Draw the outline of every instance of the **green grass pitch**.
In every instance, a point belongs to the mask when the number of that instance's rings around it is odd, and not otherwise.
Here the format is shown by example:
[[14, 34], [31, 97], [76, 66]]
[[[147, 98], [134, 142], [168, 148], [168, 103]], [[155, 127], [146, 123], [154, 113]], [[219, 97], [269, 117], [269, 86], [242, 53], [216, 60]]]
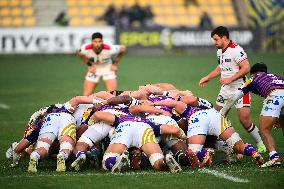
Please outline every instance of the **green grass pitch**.
[[[24, 129], [24, 125], [34, 111], [43, 106], [59, 102], [62, 103], [74, 96], [82, 94], [83, 84], [83, 79], [86, 67], [75, 55], [0, 55], [0, 187], [4, 189], [9, 188], [74, 188], [78, 189], [95, 188], [192, 188], [284, 188], [284, 173], [283, 164], [281, 168], [262, 169], [251, 163], [250, 158], [246, 158], [237, 164], [227, 165], [221, 164], [221, 158], [217, 156], [212, 167], [204, 170], [185, 168], [183, 172], [175, 174], [156, 172], [150, 169], [141, 171], [131, 171], [124, 174], [112, 174], [87, 166], [79, 173], [69, 171], [60, 174], [55, 172], [56, 164], [54, 160], [48, 160], [41, 163], [38, 174], [31, 174], [27, 173], [28, 158], [24, 159], [20, 162], [20, 166], [16, 168], [9, 167], [10, 161], [6, 159], [5, 152], [12, 141], [21, 139]], [[214, 102], [220, 87], [217, 79], [212, 80], [205, 89], [198, 86], [200, 78], [216, 67], [217, 61], [214, 52], [207, 54], [187, 54], [147, 55], [127, 54], [120, 63], [118, 69], [118, 90], [135, 90], [138, 85], [150, 83], [167, 82], [174, 84], [177, 88], [190, 90], [196, 95]], [[260, 61], [267, 63], [271, 72], [279, 75], [284, 76], [283, 55], [279, 54], [255, 54], [249, 53], [250, 64]], [[229, 116], [233, 125], [246, 142], [254, 143], [238, 122], [234, 109]], [[258, 116], [260, 112], [263, 99], [252, 95], [252, 120], [258, 124]], [[276, 141], [277, 149], [284, 158], [284, 146], [282, 130], [274, 130], [273, 135]], [[103, 83], [99, 84], [97, 90], [104, 90]], [[70, 167], [70, 161], [66, 164]], [[269, 158], [266, 153], [265, 159]]]

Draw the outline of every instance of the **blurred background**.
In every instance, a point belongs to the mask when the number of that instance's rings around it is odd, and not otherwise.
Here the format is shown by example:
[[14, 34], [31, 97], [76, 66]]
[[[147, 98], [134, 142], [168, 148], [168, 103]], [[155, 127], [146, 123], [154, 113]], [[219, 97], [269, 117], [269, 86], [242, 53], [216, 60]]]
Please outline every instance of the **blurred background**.
[[90, 35], [96, 31], [103, 32], [105, 43], [123, 44], [128, 46], [128, 52], [144, 52], [193, 51], [213, 49], [210, 33], [213, 28], [220, 25], [230, 28], [231, 38], [248, 51], [275, 52], [283, 53], [284, 27], [284, 0], [0, 0], [0, 37], [1, 45], [0, 54], [31, 53], [64, 54], [72, 53], [84, 43], [90, 39]]

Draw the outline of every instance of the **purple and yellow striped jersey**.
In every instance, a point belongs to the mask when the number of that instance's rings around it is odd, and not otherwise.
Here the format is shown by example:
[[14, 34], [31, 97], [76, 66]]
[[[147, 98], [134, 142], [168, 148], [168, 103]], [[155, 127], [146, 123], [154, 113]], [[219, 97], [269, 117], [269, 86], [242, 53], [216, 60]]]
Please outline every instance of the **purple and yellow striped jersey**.
[[248, 80], [244, 83], [244, 85], [239, 89], [242, 90], [244, 94], [248, 93], [250, 91], [255, 94], [266, 98], [273, 90], [280, 89], [284, 89], [284, 80], [282, 77], [269, 73], [262, 72], [258, 72], [258, 73], [253, 74], [253, 76]]

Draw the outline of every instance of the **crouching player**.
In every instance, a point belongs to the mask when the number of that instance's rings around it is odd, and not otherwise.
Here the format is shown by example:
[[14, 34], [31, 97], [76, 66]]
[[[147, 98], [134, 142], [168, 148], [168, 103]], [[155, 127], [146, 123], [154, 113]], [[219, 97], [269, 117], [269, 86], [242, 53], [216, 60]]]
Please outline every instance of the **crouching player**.
[[233, 103], [250, 91], [257, 95], [265, 98], [259, 120], [260, 120], [260, 133], [266, 148], [269, 152], [269, 161], [268, 161], [260, 167], [264, 167], [281, 166], [281, 160], [279, 155], [276, 151], [275, 147], [275, 143], [271, 134], [271, 130], [277, 119], [279, 118], [280, 124], [284, 133], [284, 79], [281, 77], [267, 72], [267, 68], [266, 64], [262, 63], [255, 63], [251, 68], [250, 72], [253, 76], [248, 80], [246, 81], [242, 87], [237, 90], [230, 101], [228, 101], [220, 112], [224, 115], [228, 112], [229, 108], [233, 105]]
[[37, 172], [37, 167], [39, 159], [44, 159], [48, 154], [51, 145], [55, 139], [59, 140], [60, 147], [59, 152], [57, 156], [57, 167], [56, 171], [61, 172], [66, 171], [65, 161], [71, 153], [74, 147], [76, 140], [76, 123], [75, 119], [72, 114], [74, 113], [76, 109], [79, 104], [87, 104], [96, 103], [97, 101], [90, 97], [82, 96], [77, 96], [66, 102], [63, 106], [48, 114], [44, 117], [44, 121], [40, 129], [39, 134], [35, 148], [35, 149], [31, 154], [28, 168], [28, 172], [34, 173]]
[[[206, 135], [212, 135], [217, 137], [226, 142], [236, 153], [240, 153], [245, 155], [250, 156], [255, 160], [258, 165], [263, 165], [263, 159], [261, 156], [254, 148], [251, 144], [244, 144], [244, 143], [238, 134], [231, 125], [229, 121], [218, 112], [214, 109], [205, 109], [200, 107], [196, 107], [190, 106], [181, 101], [169, 100], [162, 101], [156, 102], [155, 101], [154, 105], [166, 105], [170, 107], [174, 107], [176, 111], [186, 118], [188, 125], [187, 137], [188, 149], [188, 154], [192, 167], [201, 167], [205, 165], [210, 158], [210, 153], [203, 152], [202, 149], [206, 139]], [[204, 159], [201, 164], [200, 159]], [[199, 160], [198, 155], [200, 158]]]
[[96, 112], [94, 115], [94, 120], [103, 121], [111, 125], [115, 128], [114, 133], [111, 137], [111, 142], [106, 151], [102, 162], [104, 170], [110, 170], [113, 172], [120, 172], [130, 167], [129, 166], [128, 152], [127, 149], [131, 147], [141, 148], [149, 159], [151, 164], [155, 170], [162, 170], [164, 171], [170, 169], [171, 172], [176, 172], [181, 171], [181, 167], [178, 164], [173, 158], [172, 154], [167, 154], [165, 158], [160, 147], [156, 142], [155, 135], [168, 134], [175, 134], [176, 136], [180, 136], [180, 131], [178, 128], [168, 125], [156, 125], [148, 120], [136, 116], [130, 115], [126, 115], [118, 117], [111, 113], [107, 112]]

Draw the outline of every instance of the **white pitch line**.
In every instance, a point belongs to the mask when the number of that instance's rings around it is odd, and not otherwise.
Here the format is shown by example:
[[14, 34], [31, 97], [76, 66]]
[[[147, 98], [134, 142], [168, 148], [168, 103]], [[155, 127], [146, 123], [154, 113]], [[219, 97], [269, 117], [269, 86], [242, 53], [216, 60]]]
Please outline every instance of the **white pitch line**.
[[235, 182], [243, 183], [247, 183], [250, 181], [247, 179], [243, 179], [236, 177], [230, 176], [224, 173], [216, 171], [217, 170], [202, 169], [198, 170], [203, 173], [205, 173], [213, 175], [217, 177], [222, 178]]
[[10, 106], [6, 105], [8, 104], [0, 103], [0, 108], [5, 109], [10, 109]]
[[[72, 177], [81, 176], [125, 176], [123, 175], [130, 176], [135, 176], [146, 175], [144, 176], [151, 175], [172, 175], [172, 173], [166, 172], [128, 172], [124, 173], [85, 173], [79, 173], [71, 174], [73, 173], [67, 174], [69, 173], [59, 174], [34, 174], [20, 175], [16, 175], [6, 176], [0, 177], [0, 179], [7, 179], [11, 178], [15, 179], [20, 178], [27, 178], [46, 177], [67, 177], [74, 176]], [[196, 171], [191, 171], [193, 172], [182, 172], [176, 174], [192, 174]]]

